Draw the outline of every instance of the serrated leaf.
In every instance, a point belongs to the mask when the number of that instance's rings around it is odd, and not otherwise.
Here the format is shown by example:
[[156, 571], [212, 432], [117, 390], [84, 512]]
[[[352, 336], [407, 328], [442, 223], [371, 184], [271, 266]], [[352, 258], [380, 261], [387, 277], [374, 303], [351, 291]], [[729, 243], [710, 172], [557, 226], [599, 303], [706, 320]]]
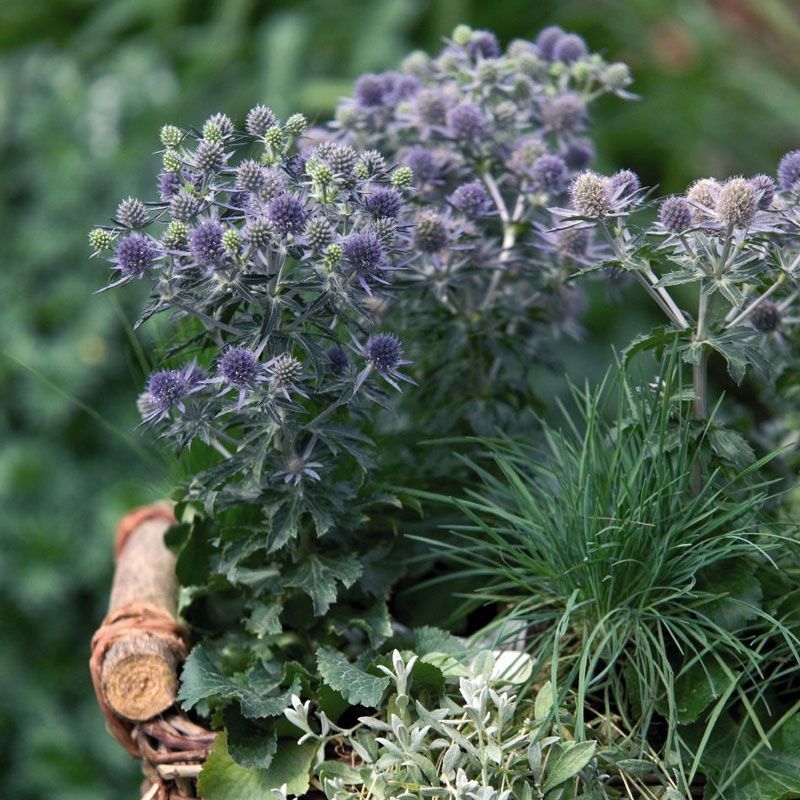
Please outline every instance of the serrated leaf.
[[759, 357], [759, 353], [752, 342], [752, 332], [742, 327], [714, 336], [707, 337], [707, 344], [725, 358], [730, 377], [739, 385], [743, 379], [749, 365], [755, 362]]
[[432, 626], [424, 626], [414, 630], [414, 651], [418, 656], [422, 657], [432, 653], [439, 653], [454, 656], [462, 656], [466, 654], [467, 649], [465, 644], [462, 640], [450, 633]]
[[261, 638], [268, 635], [277, 635], [282, 632], [282, 628], [280, 620], [280, 615], [283, 609], [283, 605], [276, 597], [266, 602], [262, 602], [258, 603], [254, 606], [246, 623], [246, 629], [251, 633]]
[[312, 600], [315, 614], [320, 617], [325, 615], [337, 597], [337, 582], [348, 588], [357, 580], [361, 573], [361, 564], [354, 555], [326, 556], [311, 553], [299, 564], [287, 578], [286, 585], [302, 589]]
[[557, 751], [548, 763], [547, 770], [547, 776], [541, 791], [545, 793], [559, 786], [575, 776], [591, 761], [594, 756], [597, 744], [595, 741], [562, 744], [561, 749]]
[[279, 716], [289, 703], [291, 696], [299, 691], [299, 679], [295, 678], [287, 690], [279, 690], [283, 675], [277, 675], [260, 664], [245, 672], [229, 678], [213, 663], [202, 645], [197, 645], [192, 651], [184, 665], [178, 697], [184, 709], [189, 710], [202, 701], [211, 699], [224, 700], [236, 700], [240, 703], [243, 715], [249, 719]]
[[330, 648], [321, 647], [317, 652], [317, 663], [320, 674], [325, 683], [331, 688], [341, 693], [348, 702], [354, 705], [362, 705], [370, 707], [377, 707], [390, 681], [388, 677], [381, 677], [370, 674], [363, 669], [347, 661], [345, 657], [337, 651]]
[[286, 784], [288, 794], [297, 796], [304, 795], [310, 784], [310, 770], [318, 747], [317, 743], [307, 742], [300, 746], [293, 740], [281, 740], [269, 768], [245, 768], [235, 762], [228, 751], [227, 737], [224, 732], [219, 734], [198, 778], [198, 791], [203, 800], [261, 800], [271, 797], [271, 791]]
[[708, 440], [712, 450], [716, 455], [725, 461], [741, 468], [747, 467], [755, 461], [755, 454], [753, 450], [744, 438], [736, 431], [720, 428], [711, 428], [708, 432]]
[[392, 626], [386, 601], [381, 597], [361, 615], [353, 620], [353, 624], [366, 632], [372, 647], [378, 647], [388, 638], [392, 635]]
[[674, 345], [677, 340], [678, 334], [674, 329], [668, 326], [659, 326], [644, 334], [637, 336], [623, 351], [623, 357], [626, 363], [637, 354], [651, 350], [655, 350], [656, 354], [659, 359], [666, 348]]

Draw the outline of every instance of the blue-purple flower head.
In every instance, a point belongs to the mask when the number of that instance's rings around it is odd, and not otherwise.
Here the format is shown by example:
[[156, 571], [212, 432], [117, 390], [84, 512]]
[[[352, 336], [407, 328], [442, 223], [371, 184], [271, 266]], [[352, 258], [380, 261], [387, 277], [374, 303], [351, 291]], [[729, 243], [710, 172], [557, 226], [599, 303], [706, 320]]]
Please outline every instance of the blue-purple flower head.
[[391, 373], [401, 364], [403, 349], [398, 337], [390, 333], [372, 334], [368, 339], [365, 349], [365, 355], [373, 366], [381, 373]]
[[469, 42], [465, 47], [470, 57], [474, 60], [496, 58], [500, 56], [500, 46], [496, 36], [489, 31], [483, 30], [479, 30], [473, 32]]
[[342, 250], [346, 263], [356, 272], [363, 286], [371, 279], [380, 277], [387, 263], [386, 256], [382, 242], [376, 233], [372, 231], [361, 231], [349, 235], [342, 243]]
[[776, 187], [774, 180], [770, 177], [763, 174], [759, 174], [750, 179], [750, 184], [756, 197], [758, 208], [763, 210], [770, 208], [775, 195]]
[[661, 204], [659, 211], [659, 221], [664, 228], [671, 233], [682, 233], [691, 227], [693, 218], [693, 209], [690, 203], [686, 198], [673, 196], [665, 199]]
[[567, 175], [567, 165], [561, 157], [549, 154], [545, 154], [535, 159], [530, 170], [531, 179], [535, 187], [554, 195], [560, 194], [565, 190]]
[[633, 200], [641, 185], [640, 180], [637, 174], [630, 170], [625, 169], [617, 172], [609, 178], [607, 188], [611, 201], [619, 207], [626, 205]]
[[335, 375], [340, 375], [345, 372], [349, 365], [349, 358], [347, 353], [340, 345], [332, 345], [326, 352], [328, 362], [328, 366], [331, 372]]
[[241, 389], [252, 385], [258, 377], [260, 370], [260, 366], [257, 356], [246, 348], [233, 346], [227, 349], [221, 358], [219, 364], [220, 375], [228, 384]]
[[170, 201], [173, 196], [177, 194], [181, 187], [183, 182], [179, 174], [174, 172], [161, 172], [158, 177], [158, 188], [160, 199], [164, 202]]
[[421, 125], [442, 127], [446, 125], [448, 109], [451, 104], [449, 98], [441, 90], [433, 89], [423, 89], [416, 95], [414, 106], [416, 117]]
[[535, 41], [535, 45], [540, 56], [547, 61], [553, 61], [555, 50], [559, 42], [566, 34], [562, 28], [554, 25], [544, 28], [538, 35]]
[[209, 220], [200, 224], [189, 233], [189, 249], [193, 257], [198, 264], [209, 266], [218, 264], [224, 259], [226, 255], [222, 240], [225, 229], [217, 220]]
[[556, 133], [567, 133], [582, 129], [585, 125], [587, 114], [586, 102], [575, 92], [566, 92], [542, 102], [540, 109], [541, 120], [546, 128]]
[[253, 159], [246, 159], [239, 164], [236, 170], [236, 185], [239, 189], [250, 192], [257, 193], [263, 188], [267, 181], [267, 174], [265, 166]]
[[414, 96], [421, 88], [420, 81], [414, 76], [398, 72], [387, 72], [382, 75], [384, 86], [384, 103], [392, 105], [408, 100]]
[[800, 149], [789, 152], [783, 156], [778, 167], [777, 174], [780, 187], [783, 191], [790, 191], [795, 190], [800, 182]]
[[441, 173], [441, 160], [434, 151], [421, 145], [417, 145], [409, 149], [402, 158], [403, 163], [412, 169], [415, 181], [417, 185], [421, 185], [439, 178]]
[[378, 187], [369, 194], [366, 199], [366, 207], [371, 214], [376, 217], [396, 217], [402, 208], [403, 204], [403, 199], [401, 194], [394, 189], [386, 187]]
[[450, 203], [457, 209], [463, 212], [466, 216], [476, 218], [484, 215], [490, 210], [490, 198], [480, 179], [463, 184], [456, 188], [454, 192], [450, 195]]
[[588, 167], [594, 159], [595, 155], [594, 145], [590, 139], [580, 137], [572, 140], [564, 147], [561, 154], [565, 162], [570, 169], [577, 170], [582, 170]]
[[175, 370], [161, 370], [151, 374], [147, 383], [147, 391], [152, 408], [150, 418], [162, 418], [167, 415], [174, 405], [181, 410], [185, 410], [183, 400], [190, 391], [190, 387], [183, 373]]
[[296, 197], [288, 193], [281, 193], [271, 200], [267, 208], [267, 214], [275, 229], [282, 234], [295, 234], [302, 230], [306, 217], [305, 205]]
[[142, 278], [153, 266], [158, 256], [158, 249], [155, 243], [150, 237], [137, 233], [131, 233], [119, 241], [114, 262], [122, 275], [127, 278]]
[[463, 102], [450, 109], [447, 113], [447, 124], [450, 134], [455, 138], [462, 141], [475, 140], [483, 134], [486, 128], [487, 122], [485, 115], [478, 106], [470, 102]]
[[383, 107], [387, 98], [387, 83], [382, 75], [374, 74], [365, 74], [360, 77], [355, 84], [354, 93], [354, 97], [357, 104], [362, 107], [368, 109], [373, 109]]
[[556, 40], [552, 53], [553, 60], [570, 64], [583, 58], [588, 54], [588, 48], [583, 38], [575, 34], [565, 34]]
[[269, 128], [276, 124], [277, 119], [273, 111], [269, 108], [259, 103], [249, 111], [246, 120], [246, 129], [249, 134], [253, 136], [263, 136]]

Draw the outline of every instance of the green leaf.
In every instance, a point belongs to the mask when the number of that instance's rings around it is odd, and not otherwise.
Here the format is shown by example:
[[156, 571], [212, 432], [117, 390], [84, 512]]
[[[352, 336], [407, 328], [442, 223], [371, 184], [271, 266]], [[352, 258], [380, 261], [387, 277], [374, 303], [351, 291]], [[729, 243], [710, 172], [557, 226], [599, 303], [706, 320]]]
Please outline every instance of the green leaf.
[[[720, 791], [708, 794], [709, 798], [731, 800], [796, 800], [800, 795], [800, 716], [796, 715], [786, 720], [770, 738], [771, 751], [761, 744], [759, 736], [749, 721], [741, 722], [724, 716], [716, 725], [709, 746], [703, 757], [703, 766], [708, 773], [711, 785], [720, 787]], [[770, 728], [769, 720], [764, 720], [766, 729]]]
[[261, 638], [268, 635], [277, 635], [282, 632], [282, 628], [280, 620], [280, 615], [283, 609], [282, 602], [275, 597], [266, 602], [259, 602], [254, 606], [246, 623], [246, 629], [251, 633]]
[[385, 599], [380, 598], [361, 614], [356, 617], [352, 617], [349, 621], [350, 626], [358, 628], [366, 632], [371, 645], [376, 648], [392, 635], [392, 627], [387, 604]]
[[705, 614], [718, 624], [729, 630], [737, 630], [756, 617], [760, 608], [763, 593], [760, 582], [756, 574], [756, 565], [751, 561], [743, 557], [724, 560], [706, 568], [698, 575], [698, 587], [709, 594], [717, 597], [706, 604], [703, 609]]
[[274, 729], [267, 730], [242, 716], [236, 704], [226, 707], [223, 713], [223, 720], [228, 738], [228, 751], [232, 758], [242, 767], [255, 767], [264, 769], [270, 766], [277, 749], [277, 735]]
[[668, 326], [658, 326], [647, 333], [637, 336], [623, 351], [623, 358], [626, 363], [639, 353], [651, 350], [656, 350], [656, 356], [660, 358], [666, 348], [675, 344], [678, 336], [677, 332], [672, 328]]
[[551, 682], [547, 681], [541, 688], [536, 697], [534, 705], [534, 716], [537, 723], [541, 723], [547, 719], [550, 715], [554, 706], [554, 693]]
[[736, 328], [723, 334], [708, 337], [707, 344], [722, 355], [726, 359], [728, 371], [732, 379], [739, 385], [743, 379], [749, 365], [755, 363], [759, 357], [759, 352], [752, 342], [752, 332], [745, 328]]
[[547, 777], [541, 791], [545, 793], [555, 788], [577, 775], [594, 757], [597, 743], [593, 740], [588, 742], [572, 743], [563, 744], [548, 764], [547, 771]]
[[743, 468], [753, 463], [755, 459], [755, 454], [753, 450], [743, 437], [736, 431], [715, 427], [708, 430], [708, 438], [712, 451], [723, 460], [738, 467]]
[[177, 557], [175, 571], [182, 586], [193, 586], [200, 585], [206, 582], [210, 571], [210, 560], [213, 550], [211, 539], [217, 533], [207, 521], [200, 517], [196, 517], [192, 522], [173, 525], [167, 532], [165, 536], [165, 543], [177, 553]]
[[278, 676], [260, 664], [243, 673], [228, 677], [212, 662], [202, 645], [197, 645], [192, 651], [184, 665], [178, 697], [184, 709], [189, 710], [202, 701], [212, 699], [239, 701], [244, 716], [248, 718], [259, 718], [279, 716], [287, 706], [292, 695], [299, 691], [299, 678], [295, 678], [288, 689], [281, 691], [282, 675]]
[[687, 669], [680, 672], [675, 681], [674, 690], [677, 718], [680, 723], [689, 723], [697, 720], [710, 703], [722, 694], [730, 683], [730, 679], [726, 676], [724, 668], [715, 660], [709, 658], [704, 661], [698, 660]]
[[455, 656], [462, 656], [466, 654], [467, 649], [465, 644], [462, 640], [450, 633], [432, 626], [424, 626], [414, 630], [414, 651], [418, 656], [422, 657], [432, 653], [440, 653]]
[[203, 800], [262, 800], [271, 796], [271, 791], [286, 784], [288, 794], [299, 796], [306, 792], [310, 784], [310, 770], [318, 747], [317, 743], [309, 742], [299, 745], [291, 740], [282, 740], [268, 769], [242, 767], [233, 760], [228, 750], [226, 733], [219, 734], [198, 778], [198, 791]]
[[342, 654], [335, 650], [323, 647], [318, 649], [317, 654], [318, 669], [322, 678], [329, 687], [341, 693], [350, 704], [377, 707], [385, 690], [389, 684], [389, 678], [374, 676], [359, 667], [348, 662]]
[[324, 616], [337, 596], [337, 582], [349, 588], [361, 574], [361, 565], [354, 555], [326, 556], [310, 553], [287, 578], [286, 584], [300, 589], [311, 597], [316, 616]]

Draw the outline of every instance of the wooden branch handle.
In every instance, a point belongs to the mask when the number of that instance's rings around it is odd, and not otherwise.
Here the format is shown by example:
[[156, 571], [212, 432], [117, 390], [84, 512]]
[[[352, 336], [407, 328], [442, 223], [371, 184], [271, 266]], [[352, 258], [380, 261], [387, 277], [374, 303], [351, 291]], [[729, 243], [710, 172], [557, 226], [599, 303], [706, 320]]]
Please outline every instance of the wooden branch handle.
[[177, 668], [187, 654], [185, 630], [175, 619], [177, 600], [177, 582], [174, 571], [175, 558], [162, 541], [165, 531], [175, 520], [170, 508], [163, 505], [154, 505], [135, 511], [123, 518], [118, 529], [116, 545], [116, 567], [107, 618], [93, 638], [90, 668], [98, 700], [112, 734], [136, 757], [140, 749], [131, 737], [132, 724], [156, 717], [174, 704], [178, 689]]

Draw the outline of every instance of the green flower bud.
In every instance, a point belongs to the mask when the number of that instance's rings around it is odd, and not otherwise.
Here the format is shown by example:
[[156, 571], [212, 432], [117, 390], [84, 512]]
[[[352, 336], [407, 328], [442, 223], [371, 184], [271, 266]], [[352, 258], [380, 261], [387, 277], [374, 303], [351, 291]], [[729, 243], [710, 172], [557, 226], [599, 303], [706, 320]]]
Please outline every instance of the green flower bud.
[[285, 136], [280, 126], [274, 125], [267, 130], [264, 136], [265, 142], [269, 148], [275, 151], [282, 149], [285, 144]]
[[162, 162], [163, 160], [163, 168], [165, 172], [171, 172], [176, 173], [180, 171], [183, 165], [180, 155], [175, 149], [169, 149], [164, 152]]
[[202, 135], [205, 140], [223, 143], [224, 139], [223, 131], [219, 125], [209, 119], [203, 126], [202, 131]]
[[425, 52], [417, 50], [411, 53], [404, 59], [401, 65], [401, 71], [413, 75], [418, 78], [426, 77], [430, 68], [430, 58]]
[[323, 162], [313, 159], [306, 163], [306, 172], [316, 183], [322, 186], [327, 186], [333, 181], [333, 173], [330, 167]]
[[391, 176], [391, 184], [393, 188], [400, 189], [408, 188], [413, 183], [413, 172], [411, 168], [407, 166], [400, 166], [394, 170]]
[[284, 127], [284, 131], [291, 136], [296, 137], [302, 135], [306, 129], [308, 124], [306, 117], [303, 114], [297, 113], [289, 117]]
[[242, 238], [238, 231], [232, 228], [229, 228], [223, 233], [221, 241], [225, 250], [232, 254], [236, 254], [240, 250], [242, 243]]
[[180, 145], [184, 138], [184, 134], [182, 130], [176, 126], [172, 125], [164, 125], [160, 131], [160, 140], [163, 145], [168, 148], [176, 148]]
[[173, 220], [168, 226], [162, 237], [162, 242], [167, 249], [178, 249], [186, 245], [189, 233], [189, 229], [187, 224], [181, 221]]
[[601, 75], [601, 79], [606, 87], [613, 91], [627, 87], [632, 81], [629, 66], [623, 63], [617, 62], [609, 65], [604, 69]]
[[502, 101], [494, 108], [493, 113], [495, 119], [498, 124], [503, 126], [510, 125], [516, 119], [517, 109], [516, 105], [510, 101]]
[[359, 122], [359, 114], [357, 108], [353, 105], [342, 104], [338, 107], [335, 114], [335, 118], [341, 127], [348, 129], [353, 127]]
[[102, 228], [95, 228], [89, 232], [88, 236], [90, 245], [93, 250], [97, 252], [103, 251], [108, 249], [113, 241], [113, 237], [110, 231]]
[[332, 270], [341, 263], [343, 256], [343, 250], [341, 245], [336, 243], [328, 245], [323, 259], [323, 263], [326, 269]]
[[361, 180], [366, 180], [369, 176], [369, 170], [366, 164], [361, 160], [356, 166], [355, 171], [356, 177]]
[[460, 24], [453, 30], [452, 39], [457, 45], [465, 46], [470, 43], [473, 33], [472, 29], [468, 26], [464, 24]]

